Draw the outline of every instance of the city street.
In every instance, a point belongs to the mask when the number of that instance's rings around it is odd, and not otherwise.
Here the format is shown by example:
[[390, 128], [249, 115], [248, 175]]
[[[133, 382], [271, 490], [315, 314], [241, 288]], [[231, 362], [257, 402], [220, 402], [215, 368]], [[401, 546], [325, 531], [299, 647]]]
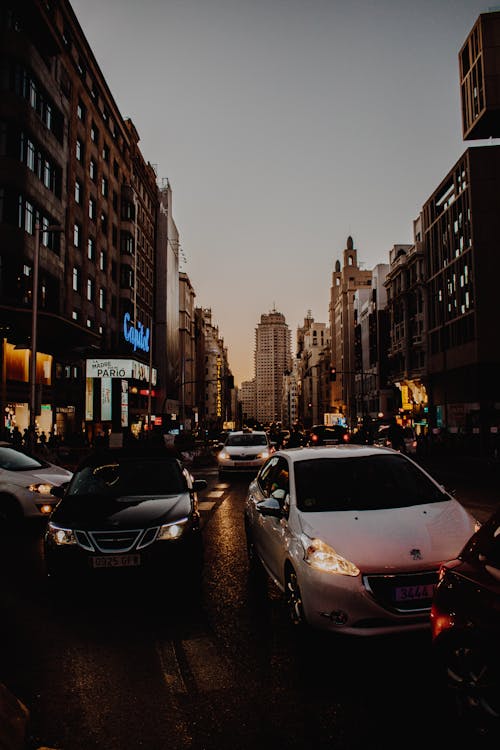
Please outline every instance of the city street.
[[[290, 626], [282, 598], [269, 584], [267, 599], [249, 580], [243, 523], [243, 500], [247, 482], [244, 478], [219, 483], [215, 468], [207, 467], [195, 471], [210, 484], [201, 497], [205, 545], [205, 566], [201, 599], [180, 596], [167, 578], [147, 588], [130, 585], [74, 590], [55, 602], [47, 590], [42, 558], [40, 528], [5, 540], [1, 550], [3, 635], [0, 657], [0, 679], [29, 709], [31, 718], [29, 750], [43, 746], [64, 750], [120, 750], [124, 748], [217, 750], [264, 747], [309, 748], [414, 747], [426, 744], [432, 727], [433, 747], [439, 736], [458, 747], [452, 713], [437, 696], [428, 634], [349, 640], [316, 633], [301, 636]], [[470, 473], [455, 474], [457, 497], [462, 495], [485, 516], [496, 490], [485, 485], [493, 473], [484, 471], [475, 504]], [[450, 460], [440, 467], [449, 486]]]

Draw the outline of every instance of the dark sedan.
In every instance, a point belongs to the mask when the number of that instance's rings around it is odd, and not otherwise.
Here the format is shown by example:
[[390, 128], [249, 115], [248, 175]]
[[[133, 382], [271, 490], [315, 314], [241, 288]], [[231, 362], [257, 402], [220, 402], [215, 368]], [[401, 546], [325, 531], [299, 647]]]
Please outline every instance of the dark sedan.
[[456, 706], [465, 731], [500, 742], [500, 509], [474, 534], [457, 558], [441, 566], [438, 584], [435, 589], [431, 613], [433, 645], [443, 683]]
[[168, 574], [171, 580], [200, 572], [203, 555], [197, 492], [206, 488], [207, 482], [201, 479], [195, 480], [177, 458], [163, 450], [147, 445], [145, 450], [110, 450], [90, 455], [77, 470], [68, 486], [60, 492], [61, 498], [48, 523], [44, 544], [47, 573], [52, 581], [73, 579], [75, 575], [90, 574], [95, 577], [127, 571]]

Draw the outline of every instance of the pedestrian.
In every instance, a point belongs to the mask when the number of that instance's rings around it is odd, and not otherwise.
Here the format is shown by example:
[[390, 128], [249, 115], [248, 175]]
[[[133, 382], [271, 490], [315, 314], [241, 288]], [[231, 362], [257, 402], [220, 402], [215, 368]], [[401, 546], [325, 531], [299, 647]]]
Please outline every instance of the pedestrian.
[[395, 418], [393, 418], [389, 426], [388, 433], [388, 437], [391, 442], [391, 445], [394, 450], [398, 450], [404, 453], [405, 451], [404, 431], [402, 426], [399, 424]]

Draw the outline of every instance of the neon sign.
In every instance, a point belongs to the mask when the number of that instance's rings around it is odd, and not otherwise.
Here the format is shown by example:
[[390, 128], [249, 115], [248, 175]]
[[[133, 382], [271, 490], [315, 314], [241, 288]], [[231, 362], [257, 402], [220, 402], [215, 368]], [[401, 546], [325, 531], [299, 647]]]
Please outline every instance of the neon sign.
[[139, 349], [147, 353], [150, 347], [149, 343], [150, 335], [150, 328], [144, 328], [142, 323], [138, 321], [136, 328], [130, 321], [131, 317], [129, 312], [124, 314], [123, 322], [124, 336], [125, 340], [133, 345], [133, 350], [135, 351]]

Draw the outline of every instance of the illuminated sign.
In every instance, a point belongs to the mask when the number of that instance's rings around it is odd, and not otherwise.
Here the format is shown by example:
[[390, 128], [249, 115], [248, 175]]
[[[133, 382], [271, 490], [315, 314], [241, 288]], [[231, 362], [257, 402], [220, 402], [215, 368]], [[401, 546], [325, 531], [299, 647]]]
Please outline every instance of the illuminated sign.
[[[134, 379], [149, 383], [149, 366], [136, 360], [124, 359], [108, 359], [86, 359], [86, 377], [102, 379], [108, 377]], [[156, 385], [157, 370], [153, 367], [152, 372], [151, 385]]]
[[149, 343], [150, 335], [150, 328], [144, 328], [142, 323], [138, 321], [137, 323], [137, 327], [131, 323], [131, 318], [130, 313], [126, 312], [124, 316], [123, 321], [123, 325], [124, 337], [127, 342], [133, 345], [133, 350], [135, 351], [139, 349], [147, 353], [150, 347]]
[[222, 364], [220, 356], [218, 356], [216, 362], [217, 373], [216, 394], [216, 416], [218, 417], [222, 416], [222, 385], [221, 381], [222, 369]]

